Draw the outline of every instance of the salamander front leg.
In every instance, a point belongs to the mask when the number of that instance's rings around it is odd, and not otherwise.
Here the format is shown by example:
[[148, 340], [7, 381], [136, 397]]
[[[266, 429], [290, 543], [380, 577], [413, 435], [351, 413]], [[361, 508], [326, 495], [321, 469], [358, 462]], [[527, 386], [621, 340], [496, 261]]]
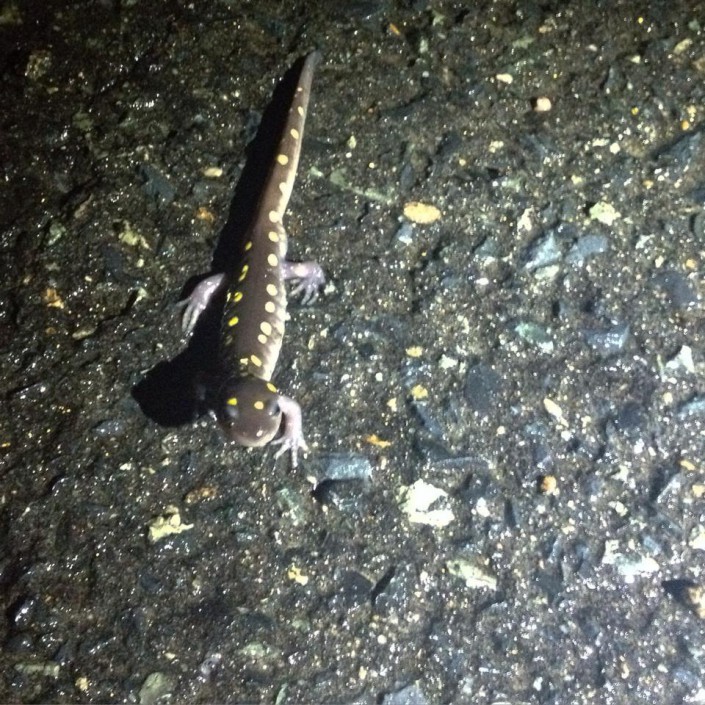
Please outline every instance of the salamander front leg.
[[302, 416], [301, 409], [298, 403], [289, 397], [283, 395], [279, 395], [278, 402], [283, 418], [283, 434], [271, 443], [282, 445], [275, 454], [276, 458], [289, 451], [291, 452], [292, 463], [292, 467], [296, 468], [298, 464], [298, 450], [308, 451], [308, 447], [303, 437], [302, 424]]
[[198, 319], [207, 306], [212, 297], [222, 284], [225, 275], [221, 273], [216, 275], [209, 276], [198, 284], [189, 296], [178, 303], [177, 306], [183, 307], [182, 322], [182, 331], [187, 335], [191, 335], [197, 323]]
[[304, 305], [312, 303], [318, 296], [319, 290], [325, 283], [325, 276], [323, 270], [317, 262], [310, 261], [297, 263], [285, 261], [282, 266], [283, 275], [285, 280], [295, 280], [296, 284], [290, 293], [292, 297], [304, 292], [300, 302]]

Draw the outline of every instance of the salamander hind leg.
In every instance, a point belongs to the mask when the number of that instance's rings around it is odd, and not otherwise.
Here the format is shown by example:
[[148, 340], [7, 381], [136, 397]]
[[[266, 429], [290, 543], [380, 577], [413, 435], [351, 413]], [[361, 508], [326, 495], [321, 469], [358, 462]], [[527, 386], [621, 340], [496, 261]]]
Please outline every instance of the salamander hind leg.
[[325, 276], [323, 270], [317, 262], [311, 261], [297, 263], [285, 261], [282, 266], [283, 275], [285, 280], [292, 280], [296, 282], [295, 286], [290, 293], [291, 296], [296, 296], [302, 293], [301, 304], [306, 305], [314, 302], [318, 297], [320, 288], [325, 284]]

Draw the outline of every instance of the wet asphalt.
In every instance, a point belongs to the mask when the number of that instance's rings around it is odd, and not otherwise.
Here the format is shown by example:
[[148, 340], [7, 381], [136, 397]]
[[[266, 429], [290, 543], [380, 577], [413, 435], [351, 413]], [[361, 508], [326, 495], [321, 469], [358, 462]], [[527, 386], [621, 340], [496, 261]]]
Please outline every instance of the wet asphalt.
[[[0, 468], [0, 703], [269, 703], [299, 705], [668, 704], [705, 702], [705, 316], [702, 308], [705, 249], [705, 7], [702, 3], [365, 1], [331, 4], [258, 2], [6, 2], [0, 10], [1, 108], [0, 267]], [[204, 274], [233, 266], [229, 236], [252, 211], [273, 148], [269, 130], [285, 112], [277, 86], [299, 57], [317, 47], [324, 56], [316, 75], [297, 182], [286, 219], [292, 259], [319, 261], [328, 283], [310, 307], [293, 300], [275, 383], [302, 405], [309, 452], [295, 471], [270, 448], [247, 450], [227, 445], [197, 399], [197, 382], [218, 348], [217, 304], [189, 340], [181, 334], [176, 303]]]

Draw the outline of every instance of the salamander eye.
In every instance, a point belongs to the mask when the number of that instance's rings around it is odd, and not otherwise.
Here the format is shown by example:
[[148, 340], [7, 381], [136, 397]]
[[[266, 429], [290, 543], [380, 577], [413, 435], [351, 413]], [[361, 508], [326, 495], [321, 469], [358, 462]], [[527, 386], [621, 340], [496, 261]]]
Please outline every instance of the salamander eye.
[[231, 420], [236, 420], [239, 416], [239, 411], [237, 405], [231, 405], [226, 403], [223, 407], [223, 415], [226, 419]]
[[270, 399], [266, 404], [265, 409], [268, 415], [273, 417], [277, 416], [281, 413], [281, 409], [279, 404], [276, 399]]

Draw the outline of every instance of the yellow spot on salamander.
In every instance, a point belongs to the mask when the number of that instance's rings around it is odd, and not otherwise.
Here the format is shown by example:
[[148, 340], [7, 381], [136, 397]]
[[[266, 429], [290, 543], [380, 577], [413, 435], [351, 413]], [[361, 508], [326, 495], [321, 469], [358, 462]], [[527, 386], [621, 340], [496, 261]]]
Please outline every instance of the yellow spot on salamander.
[[256, 400], [253, 405], [255, 409], [259, 410], [263, 410], [264, 408], [264, 402], [260, 400]]
[[228, 320], [228, 326], [232, 327], [238, 324], [239, 320], [239, 316], [234, 316]]
[[249, 270], [249, 265], [245, 263], [242, 268], [238, 281], [241, 282], [246, 278], [248, 270]]
[[278, 390], [277, 389], [271, 382], [267, 382], [267, 384], [266, 385], [268, 390], [273, 393], [277, 393]]
[[297, 111], [300, 116], [303, 117], [305, 114], [304, 108], [301, 106], [297, 106]]
[[270, 241], [275, 242], [279, 242], [280, 238], [278, 233], [275, 231], [269, 231], [268, 233], [268, 237]]
[[268, 339], [267, 338], [264, 334], [260, 333], [257, 338], [259, 343], [263, 345], [267, 344]]
[[279, 184], [279, 189], [283, 196], [284, 195], [288, 195], [290, 188], [289, 184], [285, 181], [284, 181]]
[[238, 402], [238, 400], [236, 397], [232, 397], [228, 399], [227, 398], [226, 404], [230, 406], [237, 406]]
[[261, 367], [262, 365], [262, 361], [259, 357], [255, 355], [251, 355], [250, 358], [250, 362], [257, 367]]
[[260, 330], [267, 336], [271, 335], [272, 331], [272, 327], [270, 323], [267, 321], [262, 321], [260, 324]]
[[236, 303], [242, 300], [244, 294], [240, 291], [236, 291], [233, 295], [232, 300]]
[[267, 301], [264, 308], [267, 313], [273, 313], [276, 311], [276, 307], [275, 303], [271, 301]]
[[298, 140], [300, 136], [300, 134], [298, 130], [294, 128], [293, 128], [290, 130], [290, 134], [293, 139]]
[[275, 285], [270, 283], [266, 286], [266, 290], [267, 294], [273, 297], [278, 295], [278, 291], [276, 286]]
[[270, 222], [274, 223], [278, 222], [280, 218], [279, 213], [275, 210], [271, 210], [268, 215]]
[[278, 266], [279, 262], [278, 258], [274, 253], [270, 253], [267, 258], [267, 261], [270, 266], [274, 267]]
[[249, 251], [252, 247], [253, 245], [252, 241], [248, 241], [245, 245], [245, 251]]
[[288, 164], [289, 160], [288, 156], [284, 154], [281, 154], [277, 155], [276, 160], [280, 165], [284, 166]]

